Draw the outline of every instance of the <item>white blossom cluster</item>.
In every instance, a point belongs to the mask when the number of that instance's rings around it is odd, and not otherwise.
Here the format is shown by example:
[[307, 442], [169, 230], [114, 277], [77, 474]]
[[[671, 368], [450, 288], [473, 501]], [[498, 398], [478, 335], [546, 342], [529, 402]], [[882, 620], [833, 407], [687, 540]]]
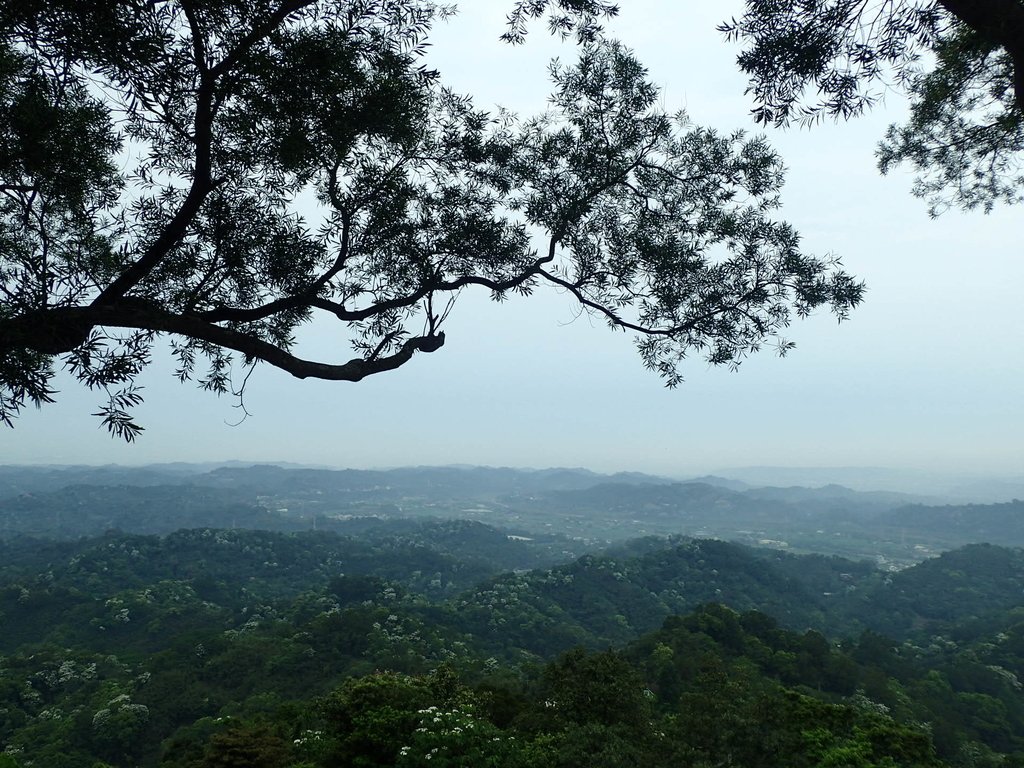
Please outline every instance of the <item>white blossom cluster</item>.
[[64, 659], [59, 664], [53, 663], [47, 664], [46, 668], [37, 671], [32, 677], [51, 689], [56, 688], [80, 681], [87, 681], [97, 679], [97, 663], [93, 662], [86, 664], [70, 659]]
[[403, 626], [403, 620], [396, 614], [389, 614], [384, 622], [374, 622], [372, 626], [380, 638], [389, 643], [396, 643], [421, 640], [421, 632], [417, 629], [409, 629]]
[[324, 736], [324, 732], [320, 730], [309, 730], [307, 729], [297, 738], [292, 742], [297, 746], [308, 746], [322, 741]]
[[399, 750], [397, 766], [418, 766], [436, 759], [447, 764], [478, 764], [501, 765], [495, 761], [506, 742], [515, 742], [514, 737], [507, 736], [486, 720], [477, 721], [472, 704], [464, 704], [458, 707], [452, 706], [445, 708], [434, 706], [419, 710], [420, 724], [415, 730], [411, 742]]
[[115, 714], [125, 714], [130, 715], [138, 722], [146, 722], [149, 718], [149, 711], [148, 706], [131, 703], [129, 694], [120, 694], [109, 701], [106, 707], [97, 711], [93, 716], [92, 725], [95, 730], [102, 730]]

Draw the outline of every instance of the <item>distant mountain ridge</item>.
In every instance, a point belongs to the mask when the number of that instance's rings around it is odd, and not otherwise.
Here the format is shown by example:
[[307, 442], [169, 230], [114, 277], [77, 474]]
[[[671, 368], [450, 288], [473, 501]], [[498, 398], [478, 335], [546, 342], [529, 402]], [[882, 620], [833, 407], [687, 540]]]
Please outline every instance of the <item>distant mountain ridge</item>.
[[1012, 474], [978, 473], [953, 470], [921, 470], [863, 466], [827, 467], [800, 467], [752, 466], [716, 470], [715, 474], [746, 483], [751, 486], [786, 486], [819, 487], [831, 484], [838, 484], [859, 492], [884, 490], [910, 494], [928, 499], [930, 503], [996, 503], [1024, 497], [1024, 472], [1019, 470]]
[[685, 535], [720, 539], [798, 552], [822, 552], [856, 559], [869, 558], [890, 567], [904, 567], [964, 544], [985, 543], [1024, 547], [1024, 502], [944, 505], [922, 503], [921, 497], [886, 491], [859, 491], [835, 484], [813, 487], [751, 487], [712, 475], [680, 482], [641, 473], [602, 474], [579, 468], [517, 469], [502, 467], [410, 467], [385, 470], [338, 470], [289, 466], [232, 464], [220, 466], [160, 465], [149, 467], [0, 467], [0, 539], [23, 535], [62, 539], [95, 536], [111, 530], [142, 534], [167, 534], [183, 528], [228, 528], [291, 531], [318, 529], [345, 533], [397, 520], [460, 519], [480, 522], [522, 537], [557, 535], [591, 549], [643, 536]]
[[382, 470], [313, 468], [275, 464], [248, 464], [232, 462], [219, 465], [175, 463], [134, 467], [113, 465], [99, 466], [34, 466], [0, 465], [0, 499], [21, 494], [53, 491], [70, 485], [131, 486], [176, 485], [182, 484], [226, 488], [243, 488], [265, 493], [297, 488], [338, 491], [363, 491], [386, 487], [399, 491], [433, 489], [438, 493], [501, 493], [584, 488], [603, 482], [646, 483], [671, 483], [669, 479], [637, 472], [602, 474], [579, 468], [521, 469], [501, 467], [406, 467]]

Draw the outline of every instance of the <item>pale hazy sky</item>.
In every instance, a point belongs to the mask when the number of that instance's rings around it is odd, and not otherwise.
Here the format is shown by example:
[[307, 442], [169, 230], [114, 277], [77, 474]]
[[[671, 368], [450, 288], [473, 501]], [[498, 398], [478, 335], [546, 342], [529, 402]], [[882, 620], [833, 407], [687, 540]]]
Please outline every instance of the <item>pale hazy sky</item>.
[[[671, 391], [642, 366], [629, 337], [578, 314], [568, 298], [551, 291], [496, 306], [483, 295], [461, 297], [448, 325], [446, 347], [398, 370], [357, 384], [298, 381], [263, 365], [250, 379], [246, 405], [253, 415], [238, 426], [233, 402], [175, 383], [165, 360], [141, 379], [148, 402], [138, 413], [146, 431], [137, 445], [126, 446], [108, 437], [91, 414], [99, 398], [63, 380], [58, 405], [24, 413], [15, 430], [0, 431], [0, 463], [144, 463], [153, 461], [270, 460], [357, 467], [458, 463], [530, 466], [585, 466], [599, 470], [633, 469], [680, 475], [743, 465], [834, 466], [864, 465], [1024, 474], [1024, 413], [1020, 384], [1024, 370], [1024, 320], [1019, 310], [1024, 271], [1020, 222], [1024, 208], [998, 209], [991, 214], [952, 212], [930, 221], [924, 202], [910, 196], [911, 177], [898, 171], [883, 179], [876, 171], [873, 152], [888, 123], [900, 118], [904, 100], [891, 93], [884, 109], [851, 124], [767, 133], [790, 169], [780, 214], [803, 234], [805, 251], [841, 255], [847, 270], [868, 281], [867, 301], [841, 326], [826, 314], [793, 324], [787, 335], [798, 347], [783, 360], [767, 352], [745, 362], [737, 374], [692, 360], [683, 385]], [[611, 28], [647, 65], [669, 111], [685, 108], [695, 123], [752, 130], [744, 80], [733, 65], [737, 49], [715, 32], [715, 24], [740, 9], [740, 3], [627, 0]], [[465, 1], [459, 18], [434, 31], [431, 61], [452, 88], [473, 94], [479, 107], [500, 103], [524, 115], [541, 111], [547, 94], [546, 63], [551, 55], [574, 56], [573, 46], [550, 40], [540, 25], [522, 48], [499, 44], [507, 0]], [[336, 360], [349, 351], [333, 339], [331, 326], [318, 326], [302, 338], [307, 354], [339, 347]]]

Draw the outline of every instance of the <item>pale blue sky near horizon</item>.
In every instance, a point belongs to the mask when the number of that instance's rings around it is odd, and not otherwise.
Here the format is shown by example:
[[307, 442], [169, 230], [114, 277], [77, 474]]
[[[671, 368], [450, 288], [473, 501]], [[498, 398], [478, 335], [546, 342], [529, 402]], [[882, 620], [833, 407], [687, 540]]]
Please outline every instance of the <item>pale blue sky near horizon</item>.
[[[875, 170], [874, 149], [888, 124], [902, 115], [903, 97], [889, 93], [884, 108], [849, 124], [766, 132], [790, 168], [779, 214], [802, 233], [806, 251], [838, 254], [847, 269], [868, 282], [866, 301], [840, 326], [827, 313], [794, 323], [787, 334], [798, 347], [783, 360], [766, 351], [746, 361], [736, 373], [690, 360], [683, 386], [667, 391], [658, 377], [644, 370], [628, 336], [578, 312], [568, 298], [551, 291], [497, 305], [481, 294], [464, 293], [449, 320], [446, 346], [396, 371], [355, 384], [297, 380], [263, 365], [252, 375], [245, 399], [251, 415], [240, 424], [232, 401], [177, 384], [165, 358], [142, 377], [147, 403], [138, 412], [146, 431], [135, 446], [111, 440], [91, 415], [100, 398], [63, 379], [57, 405], [24, 412], [15, 429], [0, 431], [0, 463], [144, 463], [162, 461], [277, 461], [355, 467], [458, 463], [521, 466], [582, 466], [601, 471], [636, 470], [679, 476], [733, 466], [877, 466], [1024, 475], [1024, 409], [1019, 392], [1024, 366], [1024, 322], [1018, 309], [1024, 269], [1020, 221], [1024, 208], [1000, 208], [991, 213], [951, 211], [931, 221], [924, 202], [910, 196], [911, 175], [899, 170], [884, 178]], [[662, 0], [630, 0], [608, 30], [634, 49], [661, 88], [666, 110], [686, 109], [694, 123], [757, 131], [734, 59], [737, 49], [714, 30], [718, 21], [741, 10], [739, 2], [669, 3]], [[434, 30], [430, 60], [453, 89], [473, 94], [479, 107], [500, 103], [526, 116], [544, 109], [547, 92], [546, 65], [552, 54], [571, 60], [574, 47], [550, 39], [539, 24], [523, 47], [497, 43], [508, 1], [464, 5], [460, 17]], [[318, 325], [302, 335], [302, 351], [343, 360], [349, 351], [329, 325]]]

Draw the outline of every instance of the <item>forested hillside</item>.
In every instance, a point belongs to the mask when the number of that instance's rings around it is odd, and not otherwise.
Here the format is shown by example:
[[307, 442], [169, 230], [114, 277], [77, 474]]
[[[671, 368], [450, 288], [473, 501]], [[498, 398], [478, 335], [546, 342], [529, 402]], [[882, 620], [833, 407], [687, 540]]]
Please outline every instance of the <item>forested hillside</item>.
[[392, 531], [371, 527], [351, 537], [335, 533], [197, 529], [161, 536], [112, 533], [69, 543], [13, 538], [0, 544], [0, 738], [8, 765], [94, 768], [98, 761], [110, 766], [563, 765], [1011, 765], [1024, 758], [1024, 714], [1018, 678], [1024, 671], [1023, 552], [986, 545], [967, 547], [897, 573], [836, 557], [802, 556], [711, 540], [640, 540], [558, 564], [549, 547], [480, 524], [452, 521], [411, 523]]
[[531, 471], [457, 467], [364, 472], [276, 468], [166, 466], [150, 468], [2, 469], [0, 476], [0, 582], [0, 768], [37, 768], [403, 766], [749, 765], [810, 766], [1024, 766], [1024, 551], [994, 545], [1016, 542], [1016, 505], [925, 506], [899, 494], [865, 494], [842, 488], [752, 488], [715, 477], [682, 484], [642, 475], [603, 476], [580, 470]]

